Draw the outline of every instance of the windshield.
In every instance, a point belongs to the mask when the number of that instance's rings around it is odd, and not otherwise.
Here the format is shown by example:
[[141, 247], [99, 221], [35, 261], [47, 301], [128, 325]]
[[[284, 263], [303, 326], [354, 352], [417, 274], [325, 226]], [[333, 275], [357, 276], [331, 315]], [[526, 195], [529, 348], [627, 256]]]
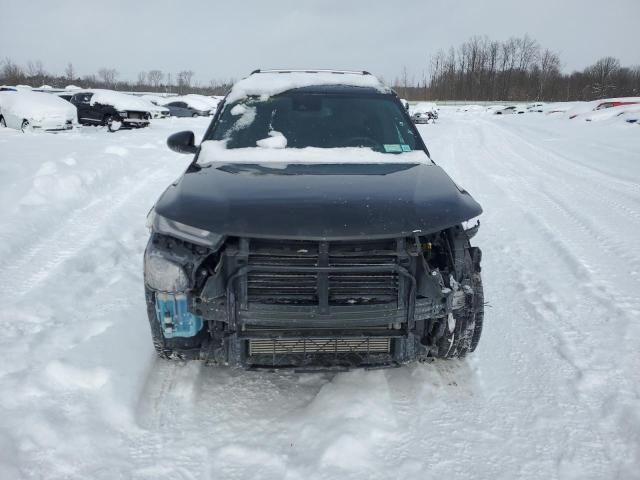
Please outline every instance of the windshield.
[[300, 93], [289, 92], [265, 99], [255, 98], [246, 98], [225, 107], [216, 127], [207, 140], [224, 140], [227, 149], [254, 147], [283, 148], [295, 148], [316, 147], [321, 148], [366, 147], [380, 153], [398, 153], [407, 152], [421, 148], [400, 104], [390, 96], [359, 96]]

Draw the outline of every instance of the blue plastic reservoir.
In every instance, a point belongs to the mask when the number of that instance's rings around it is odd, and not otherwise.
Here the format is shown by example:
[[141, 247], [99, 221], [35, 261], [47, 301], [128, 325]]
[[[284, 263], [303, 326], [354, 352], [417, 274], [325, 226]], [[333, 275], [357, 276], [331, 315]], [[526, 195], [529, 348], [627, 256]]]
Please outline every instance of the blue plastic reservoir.
[[165, 338], [184, 337], [193, 337], [203, 328], [203, 318], [195, 315], [188, 311], [187, 294], [156, 293], [156, 306], [155, 304], [157, 318], [161, 325]]

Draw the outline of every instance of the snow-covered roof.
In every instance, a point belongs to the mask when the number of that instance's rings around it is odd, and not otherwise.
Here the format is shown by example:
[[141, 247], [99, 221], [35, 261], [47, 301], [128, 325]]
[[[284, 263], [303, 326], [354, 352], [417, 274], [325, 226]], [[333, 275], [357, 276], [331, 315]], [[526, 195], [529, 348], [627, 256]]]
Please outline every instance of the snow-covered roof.
[[291, 89], [323, 85], [339, 85], [374, 88], [381, 91], [388, 92], [389, 88], [385, 86], [373, 75], [353, 72], [305, 71], [272, 72], [267, 71], [253, 74], [238, 82], [233, 86], [227, 97], [229, 103], [248, 96], [256, 96], [267, 97], [281, 93]]
[[97, 89], [85, 90], [92, 93], [93, 93], [90, 103], [91, 105], [98, 103], [106, 105], [110, 105], [119, 110], [149, 111], [150, 102], [135, 96], [111, 90]]
[[52, 116], [64, 116], [67, 118], [73, 118], [77, 115], [75, 106], [58, 96], [42, 92], [36, 92], [25, 90], [9, 91], [0, 92], [0, 108], [5, 112], [9, 112], [18, 117], [29, 119], [36, 119], [40, 120]]
[[65, 87], [65, 90], [81, 90], [82, 88], [78, 86], [74, 85], [69, 85]]

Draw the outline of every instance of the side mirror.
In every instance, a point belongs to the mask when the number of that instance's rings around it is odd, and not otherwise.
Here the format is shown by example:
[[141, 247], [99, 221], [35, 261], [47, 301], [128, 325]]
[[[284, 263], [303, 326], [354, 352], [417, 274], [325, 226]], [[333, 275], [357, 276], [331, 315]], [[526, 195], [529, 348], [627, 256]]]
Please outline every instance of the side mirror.
[[195, 134], [191, 131], [183, 131], [170, 135], [167, 141], [167, 144], [170, 149], [178, 153], [191, 154], [195, 153], [197, 149], [195, 142]]

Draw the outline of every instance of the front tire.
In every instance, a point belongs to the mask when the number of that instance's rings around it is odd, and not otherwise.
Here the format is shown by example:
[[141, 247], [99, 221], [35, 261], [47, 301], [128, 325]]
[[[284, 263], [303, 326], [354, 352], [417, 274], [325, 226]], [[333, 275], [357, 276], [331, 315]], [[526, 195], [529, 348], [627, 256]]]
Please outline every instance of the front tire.
[[192, 116], [192, 118], [195, 118], [200, 116], [196, 113], [193, 113]]
[[109, 132], [113, 133], [121, 129], [121, 122], [116, 119], [111, 115], [106, 115], [103, 120], [103, 125], [107, 126]]
[[145, 287], [145, 294], [147, 306], [147, 312], [154, 348], [160, 358], [172, 360], [194, 360], [200, 358], [200, 351], [207, 333], [204, 327], [195, 337], [189, 337], [165, 338], [160, 323], [157, 318], [155, 307], [155, 293], [151, 290]]

